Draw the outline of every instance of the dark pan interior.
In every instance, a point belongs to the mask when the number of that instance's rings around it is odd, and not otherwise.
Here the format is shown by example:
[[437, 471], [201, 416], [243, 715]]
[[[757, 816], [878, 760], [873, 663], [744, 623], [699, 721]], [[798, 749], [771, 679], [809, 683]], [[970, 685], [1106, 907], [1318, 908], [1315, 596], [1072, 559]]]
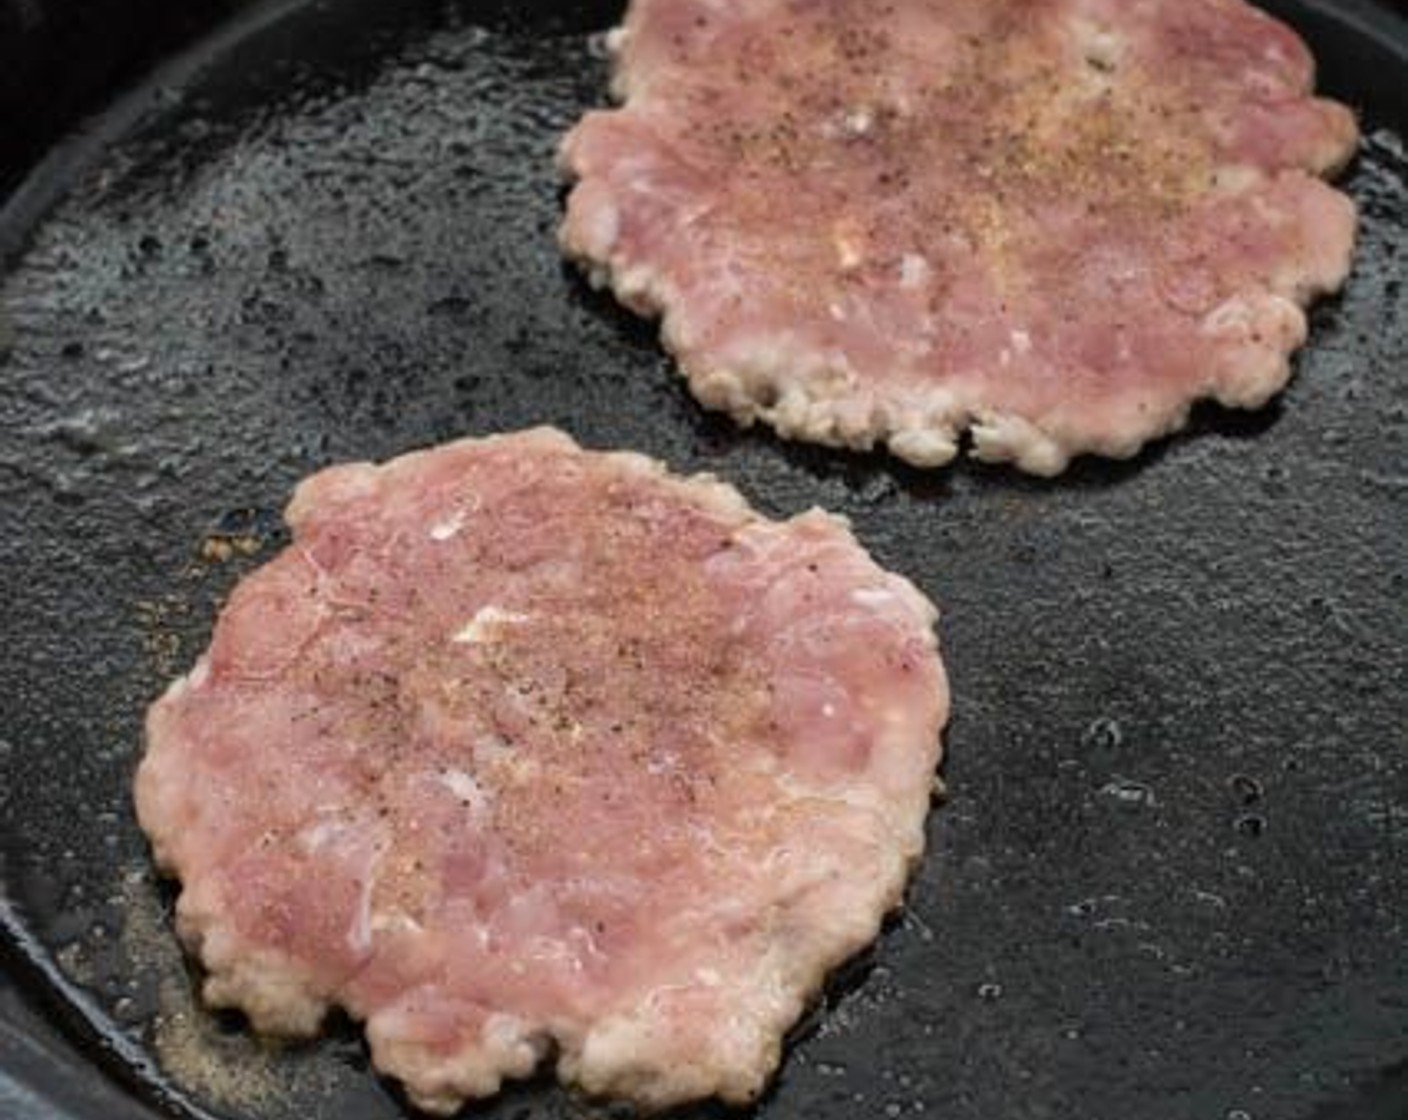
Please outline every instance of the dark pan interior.
[[[613, 22], [615, 7], [342, 1], [259, 8], [176, 62], [45, 162], [0, 218], [7, 272], [0, 284], [0, 792], [3, 953], [13, 987], [0, 1000], [0, 1061], [19, 1062], [16, 1038], [55, 1027], [133, 1094], [132, 1115], [367, 1119], [400, 1115], [397, 1093], [370, 1074], [357, 1029], [341, 1023], [319, 1044], [278, 1051], [253, 1042], [236, 1018], [201, 1013], [168, 925], [172, 890], [155, 881], [127, 800], [145, 703], [200, 650], [221, 595], [280, 542], [278, 512], [295, 480], [328, 461], [385, 456], [456, 435], [554, 422], [592, 446], [627, 447], [727, 478], [774, 515], [818, 504], [847, 514], [868, 547], [939, 600], [956, 705], [945, 775], [951, 792], [909, 900], [874, 952], [837, 980], [756, 1116], [777, 1120], [910, 1116], [1212, 1118], [1226, 1120], [1408, 1114], [1408, 743], [1408, 298], [1402, 284], [1408, 252], [1408, 46], [1399, 23], [1373, 4], [1276, 4], [1317, 46], [1325, 87], [1361, 108], [1367, 140], [1345, 183], [1363, 208], [1362, 244], [1347, 292], [1314, 312], [1312, 340], [1283, 399], [1252, 416], [1200, 409], [1190, 432], [1123, 464], [1084, 462], [1053, 483], [968, 464], [924, 474], [885, 459], [791, 446], [702, 412], [689, 398], [653, 336], [559, 263], [552, 236], [561, 203], [550, 165], [556, 136], [603, 93], [604, 65], [589, 33]], [[473, 1111], [500, 1120], [609, 1115], [537, 1082]], [[49, 1087], [64, 1115], [117, 1117], [78, 1076]]]

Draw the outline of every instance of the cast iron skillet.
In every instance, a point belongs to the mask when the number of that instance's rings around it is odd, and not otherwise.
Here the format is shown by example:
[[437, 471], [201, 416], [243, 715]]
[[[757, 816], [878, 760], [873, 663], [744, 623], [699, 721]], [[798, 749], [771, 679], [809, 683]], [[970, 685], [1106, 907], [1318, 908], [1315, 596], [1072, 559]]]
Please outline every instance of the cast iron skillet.
[[[369, 1072], [357, 1029], [336, 1023], [325, 1042], [277, 1052], [252, 1041], [236, 1018], [201, 1013], [168, 926], [172, 890], [155, 882], [127, 800], [145, 703], [203, 646], [216, 604], [238, 575], [280, 543], [278, 512], [296, 478], [335, 459], [380, 457], [460, 434], [556, 422], [589, 445], [636, 448], [686, 470], [713, 469], [776, 515], [817, 503], [849, 515], [868, 547], [939, 600], [955, 699], [946, 806], [931, 819], [931, 854], [877, 950], [835, 982], [756, 1115], [776, 1120], [906, 1116], [1278, 1119], [1408, 1112], [1408, 770], [1405, 763], [1407, 312], [1401, 278], [1408, 249], [1408, 36], [1401, 21], [1373, 3], [1278, 2], [1318, 50], [1325, 88], [1363, 110], [1366, 144], [1346, 182], [1365, 218], [1355, 273], [1343, 298], [1319, 307], [1294, 386], [1263, 413], [1198, 412], [1191, 432], [1123, 464], [1084, 461], [1054, 483], [969, 465], [921, 473], [886, 459], [792, 446], [704, 413], [691, 401], [646, 326], [589, 292], [552, 246], [560, 204], [550, 165], [556, 136], [603, 92], [604, 68], [589, 36], [618, 17], [613, 5], [340, 1], [255, 7], [175, 60], [39, 163], [0, 216], [4, 256], [0, 450], [0, 809], [4, 810], [0, 926], [9, 985], [0, 996], [0, 1113], [73, 1117], [396, 1117], [401, 1099]], [[484, 1117], [555, 1118], [609, 1114], [538, 1081], [477, 1109]]]

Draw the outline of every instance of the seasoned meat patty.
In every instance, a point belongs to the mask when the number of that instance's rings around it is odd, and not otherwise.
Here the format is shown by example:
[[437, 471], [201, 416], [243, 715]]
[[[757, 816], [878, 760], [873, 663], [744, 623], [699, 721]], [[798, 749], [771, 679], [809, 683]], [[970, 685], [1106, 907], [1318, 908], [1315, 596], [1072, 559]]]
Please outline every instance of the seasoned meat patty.
[[299, 486], [288, 511], [292, 545], [238, 585], [218, 619], [208, 652], [151, 707], [135, 802], [160, 864], [181, 879], [178, 932], [207, 968], [203, 994], [212, 1005], [243, 1008], [259, 1031], [308, 1035], [334, 1003], [365, 1022], [376, 1067], [400, 1079], [417, 1106], [444, 1114], [553, 1058], [564, 1082], [654, 1107], [715, 1094], [734, 1102], [755, 1097], [779, 1061], [780, 1040], [829, 970], [872, 940], [920, 854], [948, 699], [929, 603], [910, 583], [877, 567], [838, 519], [814, 510], [780, 524], [754, 514], [735, 490], [708, 477], [679, 479], [640, 455], [585, 452], [559, 432], [543, 429], [322, 471]]
[[699, 400], [747, 424], [760, 418], [786, 437], [865, 449], [883, 441], [895, 455], [921, 466], [949, 462], [967, 429], [977, 457], [1054, 475], [1081, 451], [1121, 457], [1183, 424], [1197, 398], [1256, 408], [1286, 383], [1289, 356], [1306, 338], [1305, 305], [1345, 279], [1356, 225], [1353, 203], [1321, 182], [1354, 152], [1357, 126], [1344, 106], [1312, 97], [1313, 59], [1293, 31], [1239, 0], [635, 0], [612, 38], [619, 109], [590, 112], [564, 139], [560, 163], [575, 182], [560, 235], [563, 250], [636, 312], [662, 315], [662, 333]]

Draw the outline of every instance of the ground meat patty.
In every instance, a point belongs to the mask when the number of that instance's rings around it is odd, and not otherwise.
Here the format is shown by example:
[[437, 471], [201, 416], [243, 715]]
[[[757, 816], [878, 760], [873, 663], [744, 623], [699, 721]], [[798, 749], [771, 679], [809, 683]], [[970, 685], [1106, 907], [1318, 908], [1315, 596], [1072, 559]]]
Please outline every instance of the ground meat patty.
[[663, 336], [700, 400], [746, 424], [761, 418], [787, 437], [866, 449], [881, 440], [899, 457], [923, 466], [950, 461], [966, 428], [976, 456], [1054, 475], [1078, 452], [1123, 456], [1185, 422], [1191, 402], [1206, 397], [1243, 408], [1262, 405], [1289, 377], [1288, 355], [1305, 340], [1304, 306], [1345, 279], [1356, 225], [1353, 204], [1315, 177], [1336, 171], [1355, 150], [1356, 124], [1345, 107], [1312, 97], [1313, 60], [1292, 30], [1238, 0], [635, 0], [612, 40], [619, 110], [590, 112], [564, 140], [560, 162], [575, 182], [560, 237], [564, 250], [637, 312], [663, 314]]
[[929, 603], [908, 581], [879, 569], [838, 519], [814, 510], [781, 524], [757, 516], [733, 489], [707, 477], [680, 480], [640, 455], [585, 452], [557, 431], [539, 430], [323, 471], [300, 485], [288, 510], [293, 544], [234, 589], [204, 656], [151, 707], [135, 802], [160, 864], [182, 879], [177, 928], [205, 965], [208, 1002], [243, 1009], [260, 1031], [310, 1034], [333, 1003], [365, 1022], [376, 1066], [402, 1081], [415, 1104], [442, 1113], [530, 1072], [551, 1054], [564, 1081], [655, 1107], [715, 1093], [733, 1102], [755, 1097], [778, 1062], [780, 1041], [828, 970], [873, 939], [920, 852], [948, 700]]

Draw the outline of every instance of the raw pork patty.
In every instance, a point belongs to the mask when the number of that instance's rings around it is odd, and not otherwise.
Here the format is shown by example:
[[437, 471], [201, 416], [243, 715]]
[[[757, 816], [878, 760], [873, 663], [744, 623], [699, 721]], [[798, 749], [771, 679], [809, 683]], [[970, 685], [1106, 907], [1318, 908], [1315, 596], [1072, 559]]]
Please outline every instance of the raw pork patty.
[[654, 1107], [714, 1094], [738, 1103], [756, 1096], [779, 1061], [780, 1040], [829, 970], [872, 940], [920, 854], [948, 699], [928, 602], [908, 581], [879, 569], [839, 520], [815, 510], [780, 524], [754, 514], [735, 490], [707, 477], [680, 480], [640, 455], [585, 452], [559, 432], [543, 429], [324, 471], [300, 485], [287, 512], [292, 546], [237, 587], [217, 622], [209, 651], [151, 707], [135, 802], [160, 864], [182, 879], [177, 928], [208, 970], [203, 994], [212, 1005], [243, 1008], [258, 1030], [294, 1035], [313, 1033], [331, 1003], [364, 1020], [376, 1066], [399, 1079], [420, 1108], [446, 1113], [553, 1058], [564, 1081]]
[[896, 455], [920, 466], [949, 462], [968, 428], [977, 457], [1055, 475], [1080, 451], [1122, 457], [1185, 422], [1191, 402], [1206, 396], [1239, 407], [1260, 407], [1289, 377], [1288, 356], [1306, 337], [1304, 306], [1345, 279], [1356, 225], [1353, 203], [1315, 178], [1338, 170], [1355, 149], [1356, 123], [1344, 106], [1311, 97], [1313, 60], [1293, 31], [1238, 0], [635, 0], [612, 39], [619, 110], [590, 112], [563, 141], [561, 166], [575, 180], [560, 237], [564, 250], [636, 312], [663, 315], [662, 333], [699, 400], [747, 424], [761, 418], [786, 437], [866, 449], [883, 440]]

